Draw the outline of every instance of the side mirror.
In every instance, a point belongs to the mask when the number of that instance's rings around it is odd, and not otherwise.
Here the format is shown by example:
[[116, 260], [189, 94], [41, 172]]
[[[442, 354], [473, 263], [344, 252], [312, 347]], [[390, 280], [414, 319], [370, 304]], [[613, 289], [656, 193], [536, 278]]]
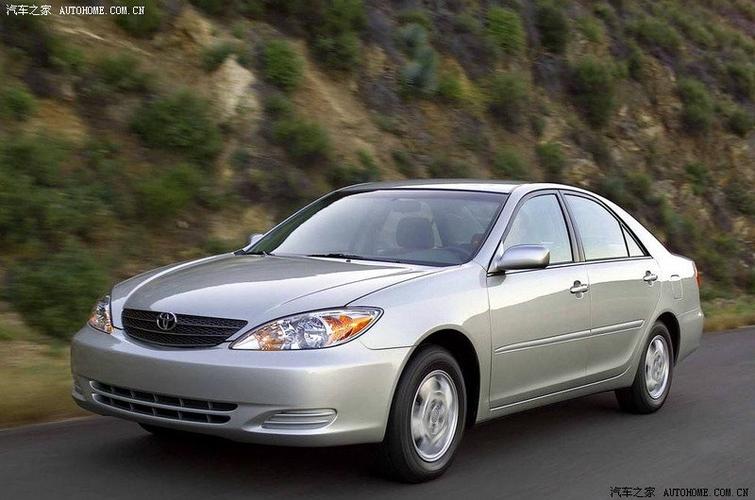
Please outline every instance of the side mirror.
[[238, 255], [243, 253], [251, 249], [251, 247], [259, 241], [259, 240], [265, 235], [260, 233], [257, 233], [250, 235], [248, 244], [241, 249], [235, 252], [234, 253]]
[[547, 247], [540, 245], [523, 244], [510, 247], [501, 255], [496, 257], [491, 266], [491, 272], [496, 273], [504, 272], [508, 270], [537, 269], [541, 269], [547, 267], [550, 262], [550, 252]]
[[248, 248], [252, 246], [258, 242], [265, 235], [261, 233], [256, 233], [251, 235], [250, 234], [249, 241], [247, 248]]

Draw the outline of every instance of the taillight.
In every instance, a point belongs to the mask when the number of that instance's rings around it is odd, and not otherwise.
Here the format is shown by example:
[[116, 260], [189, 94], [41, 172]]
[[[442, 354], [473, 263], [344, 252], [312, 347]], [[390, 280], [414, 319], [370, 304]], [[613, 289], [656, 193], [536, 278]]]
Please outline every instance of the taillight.
[[693, 262], [693, 264], [695, 279], [697, 283], [698, 289], [701, 287], [702, 277], [701, 279], [701, 274], [698, 270], [695, 264]]

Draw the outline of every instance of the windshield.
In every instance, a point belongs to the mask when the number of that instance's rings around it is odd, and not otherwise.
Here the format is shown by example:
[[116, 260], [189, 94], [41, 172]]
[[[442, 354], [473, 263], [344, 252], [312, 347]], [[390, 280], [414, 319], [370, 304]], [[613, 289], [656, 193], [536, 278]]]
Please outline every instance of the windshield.
[[387, 189], [364, 192], [336, 192], [305, 208], [275, 228], [250, 249], [248, 253], [259, 253], [346, 258], [443, 266], [464, 263], [474, 256], [490, 230], [506, 198], [505, 194], [478, 192], [432, 190], [393, 190]]

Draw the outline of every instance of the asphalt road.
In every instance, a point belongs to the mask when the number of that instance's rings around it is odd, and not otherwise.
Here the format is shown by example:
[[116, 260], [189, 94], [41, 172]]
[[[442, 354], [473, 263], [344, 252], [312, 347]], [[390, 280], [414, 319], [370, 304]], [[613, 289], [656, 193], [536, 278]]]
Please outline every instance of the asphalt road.
[[280, 448], [240, 444], [206, 437], [177, 442], [163, 442], [148, 435], [134, 424], [98, 417], [0, 432], [0, 498], [145, 499], [304, 497], [462, 498], [610, 498], [611, 487], [655, 487], [655, 497], [662, 497], [666, 488], [708, 488], [712, 498], [718, 488], [730, 488], [734, 498], [738, 488], [749, 488], [749, 497], [755, 498], [755, 328], [705, 335], [701, 348], [677, 368], [669, 401], [660, 412], [643, 417], [620, 413], [611, 394], [599, 394], [503, 418], [468, 431], [452, 469], [439, 480], [421, 485], [406, 485], [389, 482], [377, 473], [372, 446], [313, 449]]

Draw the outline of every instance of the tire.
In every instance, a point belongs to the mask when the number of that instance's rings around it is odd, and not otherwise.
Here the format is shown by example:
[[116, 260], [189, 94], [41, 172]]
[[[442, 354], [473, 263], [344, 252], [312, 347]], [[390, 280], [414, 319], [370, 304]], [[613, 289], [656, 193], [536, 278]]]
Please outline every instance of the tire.
[[[381, 446], [383, 463], [387, 473], [396, 480], [412, 483], [424, 482], [438, 477], [446, 471], [452, 462], [462, 437], [465, 426], [467, 400], [466, 389], [461, 368], [450, 352], [439, 346], [429, 345], [420, 348], [409, 362], [400, 378], [394, 397], [384, 440]], [[426, 438], [415, 438], [420, 434]], [[431, 440], [426, 437], [436, 438]]]
[[[618, 403], [622, 410], [637, 414], [647, 414], [652, 413], [660, 409], [667, 399], [671, 385], [674, 367], [674, 357], [673, 346], [668, 329], [663, 323], [657, 322], [653, 325], [650, 335], [644, 346], [635, 378], [632, 387], [616, 390], [615, 392]], [[667, 365], [667, 376], [666, 369], [657, 365], [659, 362]], [[660, 348], [664, 352], [654, 355]], [[658, 355], [665, 361], [657, 361]]]

